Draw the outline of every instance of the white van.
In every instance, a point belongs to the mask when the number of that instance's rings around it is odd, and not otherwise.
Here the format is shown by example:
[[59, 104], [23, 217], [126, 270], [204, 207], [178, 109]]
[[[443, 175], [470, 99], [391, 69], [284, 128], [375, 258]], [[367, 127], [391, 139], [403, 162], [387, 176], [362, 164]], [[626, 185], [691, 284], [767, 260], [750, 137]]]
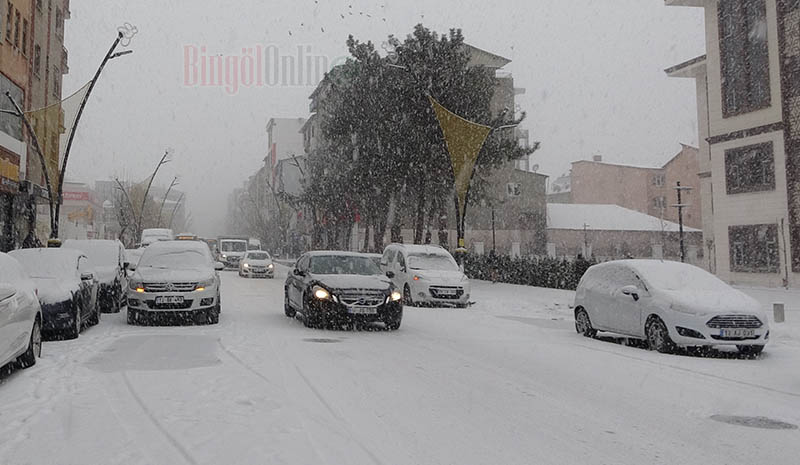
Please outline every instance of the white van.
[[470, 296], [470, 283], [450, 253], [442, 247], [431, 245], [417, 245], [391, 244], [385, 248], [380, 264], [382, 270], [391, 278], [397, 289], [403, 292], [404, 303], [411, 306], [422, 303], [441, 305], [451, 305], [462, 308], [467, 306]]

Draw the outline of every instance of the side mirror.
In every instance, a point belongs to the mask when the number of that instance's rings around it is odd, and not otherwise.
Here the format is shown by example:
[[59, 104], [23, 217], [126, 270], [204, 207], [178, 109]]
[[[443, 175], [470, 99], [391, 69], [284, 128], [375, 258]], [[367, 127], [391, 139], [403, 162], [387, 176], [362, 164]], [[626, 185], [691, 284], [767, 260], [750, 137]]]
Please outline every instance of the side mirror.
[[215, 271], [220, 271], [224, 270], [225, 267], [224, 264], [218, 261], [216, 263], [215, 261], [214, 267]]
[[395, 277], [395, 273], [391, 271], [387, 271], [386, 274], [387, 277], [391, 279], [393, 279]]
[[4, 301], [12, 297], [16, 294], [16, 290], [15, 288], [10, 286], [11, 285], [0, 284], [0, 302]]
[[135, 271], [137, 267], [136, 264], [130, 263], [129, 263], [126, 269], [130, 272], [134, 272]]
[[86, 272], [81, 274], [81, 280], [85, 281], [94, 279], [94, 274], [90, 272]]
[[640, 291], [639, 290], [636, 286], [632, 285], [627, 285], [629, 286], [625, 286], [620, 290], [622, 294], [627, 295], [632, 297], [634, 301], [638, 301], [640, 297], [639, 296]]
[[124, 270], [128, 270], [130, 268], [131, 264], [131, 263], [126, 261], [126, 262], [123, 263], [123, 268]]
[[293, 275], [302, 277], [306, 275], [306, 273], [305, 272], [298, 269], [294, 269], [293, 271]]

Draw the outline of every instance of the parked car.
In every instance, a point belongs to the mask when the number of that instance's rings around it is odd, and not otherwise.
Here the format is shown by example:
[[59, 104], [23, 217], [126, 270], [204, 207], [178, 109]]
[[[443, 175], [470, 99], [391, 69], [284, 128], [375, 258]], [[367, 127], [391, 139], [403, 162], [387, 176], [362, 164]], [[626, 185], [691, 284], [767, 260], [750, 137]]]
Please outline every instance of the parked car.
[[244, 277], [257, 277], [274, 278], [274, 274], [275, 266], [271, 256], [268, 252], [259, 250], [253, 250], [246, 252], [239, 264], [239, 276]]
[[392, 280], [396, 287], [402, 290], [404, 303], [411, 306], [419, 304], [450, 305], [463, 308], [467, 306], [470, 298], [470, 284], [468, 279], [449, 252], [442, 247], [430, 245], [415, 245], [391, 244], [385, 248], [380, 264], [382, 269], [393, 274]]
[[68, 339], [77, 338], [83, 328], [99, 323], [101, 311], [98, 302], [99, 285], [89, 259], [85, 254], [77, 250], [62, 248], [35, 248], [11, 251], [9, 255], [17, 260], [31, 277], [36, 285], [42, 312], [42, 331], [45, 336], [62, 336]]
[[118, 313], [121, 309], [125, 302], [127, 279], [126, 270], [128, 263], [123, 245], [117, 240], [66, 240], [61, 247], [79, 250], [86, 254], [94, 267], [96, 278], [100, 285], [99, 292], [99, 302], [102, 311], [106, 313]]
[[676, 347], [736, 346], [741, 353], [759, 354], [769, 339], [769, 326], [766, 314], [755, 300], [723, 282], [713, 275], [695, 266], [677, 262], [654, 260], [623, 260], [604, 263], [590, 267], [580, 281], [575, 297], [575, 325], [578, 332], [591, 338], [600, 330], [645, 340], [651, 349], [666, 353], [674, 351]]
[[285, 315], [293, 318], [297, 312], [302, 313], [306, 327], [327, 326], [331, 324], [357, 322], [383, 322], [389, 330], [399, 330], [403, 316], [402, 295], [369, 257], [363, 254], [347, 252], [309, 252], [302, 255], [297, 261], [294, 269], [287, 278], [285, 285]]
[[41, 356], [41, 336], [42, 314], [35, 284], [17, 260], [4, 253], [0, 253], [0, 368], [14, 362], [20, 369], [35, 365], [37, 358]]
[[215, 324], [219, 322], [220, 306], [220, 279], [217, 271], [222, 270], [224, 265], [212, 260], [211, 254], [206, 244], [199, 241], [161, 241], [152, 244], [145, 249], [138, 264], [129, 266], [135, 271], [129, 281], [127, 318], [128, 324], [152, 321], [154, 316], [165, 315], [177, 316], [185, 320], [191, 319], [196, 324]]

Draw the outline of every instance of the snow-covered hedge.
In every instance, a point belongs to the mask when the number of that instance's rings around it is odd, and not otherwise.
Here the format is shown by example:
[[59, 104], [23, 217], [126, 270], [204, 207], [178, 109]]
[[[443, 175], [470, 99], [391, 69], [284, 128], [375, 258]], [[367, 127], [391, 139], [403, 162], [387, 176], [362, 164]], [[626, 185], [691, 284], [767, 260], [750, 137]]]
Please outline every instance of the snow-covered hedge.
[[596, 263], [596, 261], [579, 258], [573, 260], [545, 257], [531, 257], [513, 258], [507, 255], [480, 255], [470, 254], [465, 257], [464, 265], [466, 275], [472, 279], [486, 280], [507, 283], [549, 288], [574, 290], [588, 267]]

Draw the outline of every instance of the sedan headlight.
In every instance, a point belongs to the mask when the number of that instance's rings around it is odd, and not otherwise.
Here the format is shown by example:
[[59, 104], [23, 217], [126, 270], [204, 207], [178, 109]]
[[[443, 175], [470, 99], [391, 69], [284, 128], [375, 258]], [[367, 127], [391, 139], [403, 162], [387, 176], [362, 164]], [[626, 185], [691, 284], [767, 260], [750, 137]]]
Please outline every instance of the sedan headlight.
[[144, 292], [144, 288], [143, 283], [142, 281], [138, 281], [132, 280], [130, 281], [129, 282], [129, 288], [138, 292]]
[[273, 269], [274, 268], [274, 264], [270, 263], [268, 266], [269, 269]]
[[215, 282], [214, 278], [199, 282], [196, 286], [195, 291], [203, 291], [207, 288], [212, 286], [216, 283]]
[[312, 290], [314, 297], [319, 300], [328, 300], [332, 297], [331, 296], [330, 292], [326, 289], [320, 286], [315, 286]]
[[389, 300], [394, 302], [399, 301], [402, 299], [402, 295], [399, 291], [395, 290], [396, 291], [392, 291], [389, 297]]

